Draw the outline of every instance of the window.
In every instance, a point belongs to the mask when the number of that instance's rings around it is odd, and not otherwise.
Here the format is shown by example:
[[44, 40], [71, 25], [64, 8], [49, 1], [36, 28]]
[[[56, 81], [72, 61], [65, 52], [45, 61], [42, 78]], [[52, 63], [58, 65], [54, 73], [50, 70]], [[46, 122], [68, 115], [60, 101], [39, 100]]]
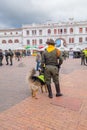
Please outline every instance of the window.
[[32, 40], [32, 45], [37, 45], [37, 40], [35, 39]]
[[51, 29], [48, 29], [48, 34], [51, 34]]
[[58, 29], [58, 34], [62, 34], [62, 29]]
[[27, 29], [26, 34], [29, 35], [29, 30], [28, 31]]
[[9, 33], [12, 35], [12, 32]]
[[14, 43], [19, 43], [19, 41], [20, 40], [16, 39], [15, 38]]
[[81, 36], [79, 39], [80, 44], [82, 41], [83, 43], [83, 40]]
[[37, 45], [37, 40], [35, 38], [35, 45]]
[[67, 33], [67, 29], [64, 29], [64, 33]]
[[32, 30], [32, 35], [36, 35], [37, 31], [36, 33], [36, 30]]
[[32, 45], [34, 45], [34, 40], [32, 40]]
[[86, 36], [85, 41], [87, 41], [87, 37]]
[[69, 38], [69, 43], [74, 43], [74, 38]]
[[27, 45], [30, 45], [30, 40], [27, 40]]
[[2, 43], [6, 43], [6, 40], [2, 40]]
[[57, 29], [54, 29], [54, 34], [57, 34]]
[[85, 29], [85, 32], [87, 32], [87, 26]]
[[82, 33], [83, 32], [83, 28], [79, 28], [79, 33]]
[[73, 28], [70, 28], [70, 33], [73, 33]]
[[39, 35], [42, 35], [42, 30], [39, 30]]
[[34, 30], [32, 30], [32, 35], [34, 35]]
[[60, 31], [61, 35], [63, 31], [61, 28]]
[[74, 43], [74, 38], [72, 38], [72, 43]]
[[71, 43], [71, 38], [69, 38], [69, 43]]
[[43, 40], [42, 42], [42, 39], [39, 39], [39, 44], [42, 44]]
[[14, 42], [10, 39], [9, 41], [8, 39], [8, 43], [12, 43]]

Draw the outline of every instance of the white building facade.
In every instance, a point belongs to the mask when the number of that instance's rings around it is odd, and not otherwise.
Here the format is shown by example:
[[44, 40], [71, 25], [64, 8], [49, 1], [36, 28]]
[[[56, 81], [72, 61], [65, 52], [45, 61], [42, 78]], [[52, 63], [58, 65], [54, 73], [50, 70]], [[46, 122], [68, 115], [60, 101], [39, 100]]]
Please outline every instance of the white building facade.
[[0, 30], [0, 48], [4, 50], [7, 49], [13, 49], [14, 50], [20, 46], [21, 46], [22, 40], [22, 29], [2, 29], [4, 30]]
[[77, 46], [80, 46], [87, 47], [87, 21], [81, 21], [77, 22], [72, 20], [71, 21], [58, 23], [50, 23], [48, 22], [44, 24], [38, 24], [22, 25], [22, 27], [17, 29], [4, 29], [0, 30], [0, 48], [2, 49], [6, 49], [10, 48], [14, 50], [18, 48], [19, 47], [25, 47], [27, 46], [39, 48], [37, 47], [41, 46], [45, 46], [46, 44], [47, 39], [52, 38], [56, 43], [58, 40], [63, 41], [63, 45], [69, 48], [69, 49], [73, 48]]

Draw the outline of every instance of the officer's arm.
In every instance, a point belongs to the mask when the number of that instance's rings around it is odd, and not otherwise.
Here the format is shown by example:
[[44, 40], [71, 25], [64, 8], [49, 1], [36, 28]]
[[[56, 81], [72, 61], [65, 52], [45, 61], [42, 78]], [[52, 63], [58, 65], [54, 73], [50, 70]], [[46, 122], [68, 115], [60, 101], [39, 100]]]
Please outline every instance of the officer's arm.
[[57, 54], [58, 60], [59, 61], [58, 63], [59, 69], [62, 63], [63, 63], [63, 59], [62, 54], [60, 50], [57, 50]]
[[59, 65], [60, 67], [63, 62], [63, 59], [61, 55], [59, 57]]

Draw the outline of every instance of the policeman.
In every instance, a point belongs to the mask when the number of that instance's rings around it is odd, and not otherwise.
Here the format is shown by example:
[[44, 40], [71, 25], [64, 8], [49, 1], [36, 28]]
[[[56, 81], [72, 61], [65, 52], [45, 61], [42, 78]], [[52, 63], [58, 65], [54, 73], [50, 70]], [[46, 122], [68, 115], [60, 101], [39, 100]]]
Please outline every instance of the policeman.
[[14, 55], [11, 49], [9, 49], [9, 53], [10, 59], [10, 65], [13, 65], [13, 55]]
[[81, 65], [85, 65], [85, 55], [84, 50], [80, 52], [82, 53], [80, 54], [81, 56]]
[[84, 52], [85, 56], [85, 65], [87, 65], [87, 48], [85, 48], [83, 52]]
[[1, 48], [0, 50], [0, 66], [4, 65], [2, 63], [3, 57], [3, 53]]
[[9, 55], [8, 50], [5, 50], [5, 54], [6, 64], [7, 66], [9, 64], [8, 59], [9, 59]]
[[[61, 55], [61, 53], [59, 49], [55, 48], [55, 43], [53, 39], [49, 39], [50, 40], [47, 40], [46, 44], [47, 42], [48, 46], [47, 49], [44, 51], [42, 55], [41, 66], [42, 68], [45, 64], [45, 70], [44, 74], [45, 78], [45, 81], [47, 85], [48, 93], [49, 93], [48, 96], [49, 98], [53, 98], [53, 96], [51, 86], [51, 80], [52, 78], [55, 85], [56, 93], [56, 97], [61, 96], [62, 96], [61, 92], [60, 92], [59, 77], [59, 70], [60, 66], [63, 62]], [[58, 62], [59, 59], [59, 64]]]

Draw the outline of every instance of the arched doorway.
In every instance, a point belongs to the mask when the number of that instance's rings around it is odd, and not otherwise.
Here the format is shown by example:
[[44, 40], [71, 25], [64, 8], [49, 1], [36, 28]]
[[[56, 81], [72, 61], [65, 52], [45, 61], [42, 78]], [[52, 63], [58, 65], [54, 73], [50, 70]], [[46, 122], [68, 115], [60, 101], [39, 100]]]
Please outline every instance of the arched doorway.
[[65, 46], [66, 48], [66, 40], [63, 38], [59, 38], [55, 40], [56, 46], [56, 47]]

